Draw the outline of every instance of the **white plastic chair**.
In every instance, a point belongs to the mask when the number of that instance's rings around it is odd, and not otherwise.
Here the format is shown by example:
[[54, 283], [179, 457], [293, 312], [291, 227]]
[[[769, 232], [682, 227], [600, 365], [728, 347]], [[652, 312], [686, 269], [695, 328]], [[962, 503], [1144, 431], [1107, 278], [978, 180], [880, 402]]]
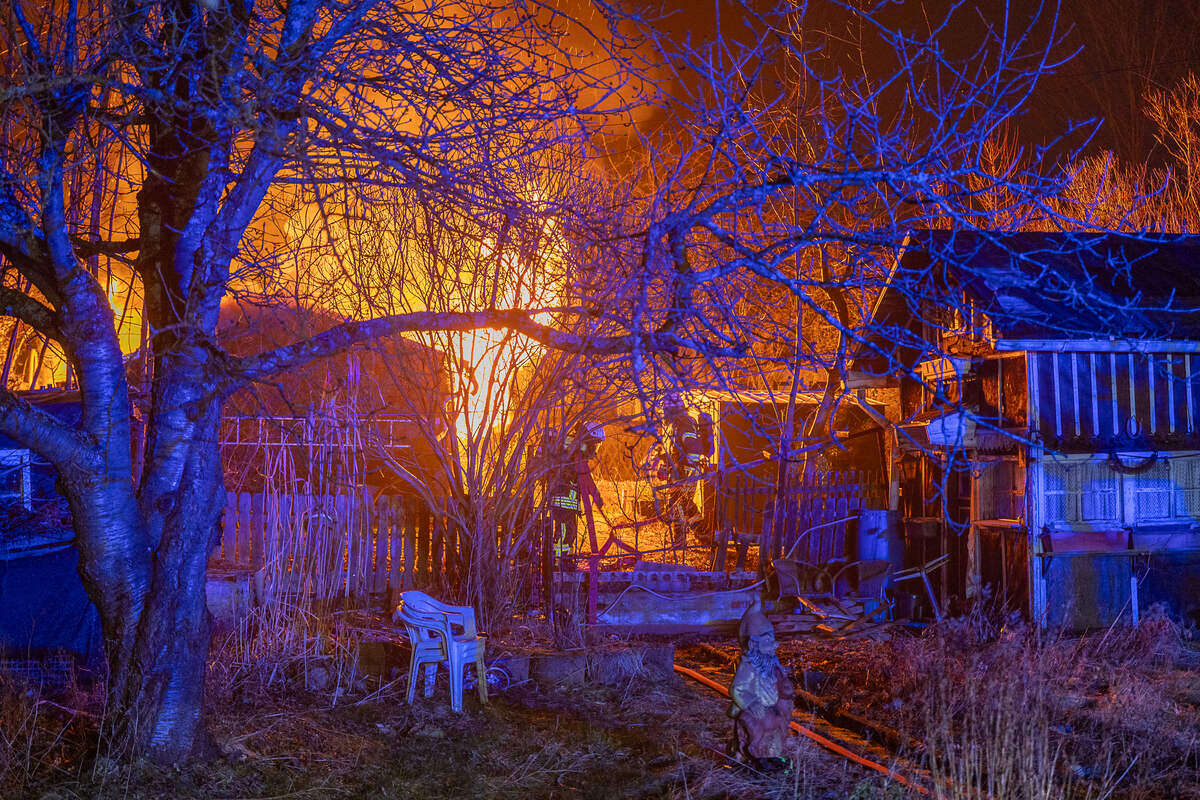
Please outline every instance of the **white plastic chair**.
[[470, 606], [457, 607], [445, 604], [420, 591], [411, 590], [401, 593], [400, 602], [393, 615], [393, 621], [403, 623], [411, 645], [409, 680], [407, 702], [413, 704], [417, 677], [421, 666], [425, 666], [424, 697], [431, 697], [438, 663], [445, 663], [448, 669], [452, 710], [461, 713], [464, 682], [463, 673], [468, 664], [474, 664], [480, 701], [487, 703], [486, 669], [484, 660], [485, 636], [477, 635], [474, 611]]

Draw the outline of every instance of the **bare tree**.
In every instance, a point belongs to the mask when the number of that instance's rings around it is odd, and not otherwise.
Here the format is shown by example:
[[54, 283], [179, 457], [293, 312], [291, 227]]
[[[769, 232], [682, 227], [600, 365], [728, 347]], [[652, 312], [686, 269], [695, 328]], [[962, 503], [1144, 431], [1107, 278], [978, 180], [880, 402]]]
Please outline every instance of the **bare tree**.
[[[100, 612], [108, 659], [108, 706], [118, 742], [165, 760], [184, 758], [197, 740], [208, 638], [203, 576], [225, 498], [216, 443], [223, 397], [236, 387], [362, 341], [407, 330], [513, 328], [553, 346], [579, 346], [577, 336], [542, 325], [524, 310], [491, 305], [472, 311], [433, 308], [336, 326], [314, 338], [239, 360], [222, 351], [213, 338], [222, 299], [230, 292], [261, 295], [286, 289], [279, 263], [287, 214], [344, 184], [402, 187], [427, 208], [521, 215], [530, 205], [511, 178], [523, 160], [581, 135], [598, 104], [615, 107], [603, 90], [620, 82], [610, 69], [601, 88], [581, 67], [594, 64], [555, 46], [564, 19], [549, 9], [470, 3], [198, 3], [13, 4], [5, 11], [0, 247], [5, 258], [2, 311], [59, 348], [81, 393], [83, 416], [78, 428], [69, 428], [6, 390], [0, 396], [0, 430], [45, 456], [59, 472], [73, 515], [85, 583]], [[131, 287], [146, 335], [147, 384], [132, 398], [118, 319], [109, 303], [112, 276]], [[146, 434], [136, 475], [131, 457], [131, 411], [135, 398], [144, 406]], [[627, 340], [612, 340], [601, 348], [628, 349]], [[296, 274], [292, 284], [307, 287], [310, 276]]]
[[[981, 161], [981, 147], [1023, 105], [1051, 61], [1056, 18], [984, 25], [978, 48], [944, 47], [957, 15], [921, 30], [896, 29], [884, 13], [833, 3], [833, 21], [855, 27], [857, 50], [886, 54], [881, 62], [844, 57], [841, 30], [827, 20], [807, 28], [808, 7], [788, 3], [769, 14], [733, 3], [709, 45], [666, 36], [664, 26], [606, 5], [588, 27], [547, 8], [483, 2], [160, 2], [10, 6], [5, 17], [0, 243], [5, 265], [0, 311], [61, 349], [82, 397], [83, 421], [71, 428], [0, 389], [0, 431], [44, 455], [59, 472], [73, 515], [85, 584], [100, 611], [109, 661], [108, 699], [118, 741], [160, 759], [184, 759], [199, 740], [207, 630], [203, 575], [225, 497], [216, 442], [224, 396], [319, 356], [402, 332], [425, 332], [453, 353], [469, 331], [495, 330], [494, 342], [563, 352], [531, 359], [545, 382], [582, 358], [650, 405], [660, 387], [723, 381], [742, 355], [757, 348], [772, 366], [759, 374], [844, 373], [853, 347], [877, 348], [866, 312], [911, 228], [985, 226], [989, 193], [1014, 192], [1036, 206], [1060, 185], [1037, 165], [998, 172]], [[214, 339], [221, 300], [229, 295], [319, 302], [351, 319], [301, 341], [238, 359]], [[530, 436], [528, 426], [500, 442], [480, 428], [476, 450], [446, 460], [449, 470], [485, 464], [462, 483], [461, 523], [493, 548], [495, 514], [478, 506], [502, 476], [493, 470]], [[146, 387], [131, 387], [109, 281], [133, 287], [149, 367]], [[540, 279], [559, 271], [559, 296], [544, 309], [497, 278], [513, 257]], [[391, 243], [334, 220], [397, 202], [412, 206]], [[135, 399], [144, 405], [146, 434], [135, 475], [130, 421]], [[833, 350], [806, 346], [799, 323], [813, 320], [833, 332]], [[292, 229], [311, 225], [327, 238], [308, 263]], [[547, 224], [558, 228], [571, 262], [546, 262]], [[777, 287], [797, 313], [761, 315], [756, 306]], [[475, 373], [483, 392], [510, 383], [510, 376]], [[430, 280], [397, 287], [413, 264]], [[826, 392], [830, 408], [848, 391], [844, 382]], [[535, 404], [528, 425], [544, 425], [547, 414]], [[547, 192], [546, 173], [570, 177]], [[371, 291], [343, 292], [349, 276]]]

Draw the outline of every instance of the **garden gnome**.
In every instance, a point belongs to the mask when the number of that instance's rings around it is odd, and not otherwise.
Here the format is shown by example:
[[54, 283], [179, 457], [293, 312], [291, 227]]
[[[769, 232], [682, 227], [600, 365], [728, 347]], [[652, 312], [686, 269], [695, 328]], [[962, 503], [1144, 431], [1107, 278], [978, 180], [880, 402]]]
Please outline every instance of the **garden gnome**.
[[757, 604], [749, 609], [741, 620], [738, 636], [743, 653], [730, 689], [732, 701], [728, 715], [734, 719], [734, 736], [730, 748], [731, 755], [755, 767], [782, 768], [788, 764], [783, 752], [794, 706], [793, 685], [776, 655], [777, 645], [773, 628]]

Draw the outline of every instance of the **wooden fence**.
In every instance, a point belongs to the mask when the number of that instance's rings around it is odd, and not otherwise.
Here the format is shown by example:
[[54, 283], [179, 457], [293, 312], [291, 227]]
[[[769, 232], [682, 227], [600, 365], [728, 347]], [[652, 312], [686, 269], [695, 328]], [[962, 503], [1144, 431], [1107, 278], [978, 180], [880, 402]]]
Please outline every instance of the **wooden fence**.
[[373, 500], [368, 493], [318, 496], [293, 494], [229, 493], [224, 515], [221, 547], [212, 559], [214, 566], [262, 570], [270, 581], [285, 590], [323, 598], [366, 598], [395, 589], [424, 588], [442, 589], [458, 585], [461, 562], [458, 531], [441, 516], [430, 513], [427, 506], [411, 498], [385, 495]]
[[[716, 510], [714, 525], [718, 540], [718, 568], [724, 568], [724, 542], [759, 542], [760, 563], [791, 553], [792, 557], [812, 563], [822, 563], [847, 556], [846, 536], [858, 511], [867, 508], [881, 508], [885, 495], [883, 486], [876, 475], [858, 470], [827, 471], [810, 470], [802, 477], [787, 475], [781, 491], [776, 483], [748, 473], [730, 473], [716, 483]], [[744, 543], [739, 550], [739, 566], [745, 557]], [[776, 507], [779, 500], [783, 502], [777, 513]]]
[[861, 510], [865, 508], [881, 508], [884, 497], [883, 486], [872, 474], [856, 470], [821, 472], [812, 470], [800, 479], [797, 475], [787, 482], [785, 490], [776, 496], [782, 498], [782, 509], [776, 509], [774, 497], [764, 520], [763, 540], [766, 544], [764, 556], [771, 558], [781, 557], [790, 553], [793, 558], [817, 564], [848, 556], [846, 537]]

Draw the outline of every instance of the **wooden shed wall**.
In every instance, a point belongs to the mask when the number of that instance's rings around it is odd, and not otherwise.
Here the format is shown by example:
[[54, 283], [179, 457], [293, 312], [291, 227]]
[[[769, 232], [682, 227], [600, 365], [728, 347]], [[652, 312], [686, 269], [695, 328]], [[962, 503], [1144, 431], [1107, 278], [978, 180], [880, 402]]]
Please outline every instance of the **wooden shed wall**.
[[[1197, 426], [1200, 418], [1200, 354], [1178, 353], [1119, 353], [1082, 351], [1058, 353], [1030, 353], [1031, 397], [1034, 406], [1033, 423], [1048, 448], [1069, 452], [1092, 452], [1109, 449], [1115, 441], [1142, 442], [1158, 449], [1179, 449], [1200, 444]], [[1130, 418], [1137, 423], [1131, 430]]]

